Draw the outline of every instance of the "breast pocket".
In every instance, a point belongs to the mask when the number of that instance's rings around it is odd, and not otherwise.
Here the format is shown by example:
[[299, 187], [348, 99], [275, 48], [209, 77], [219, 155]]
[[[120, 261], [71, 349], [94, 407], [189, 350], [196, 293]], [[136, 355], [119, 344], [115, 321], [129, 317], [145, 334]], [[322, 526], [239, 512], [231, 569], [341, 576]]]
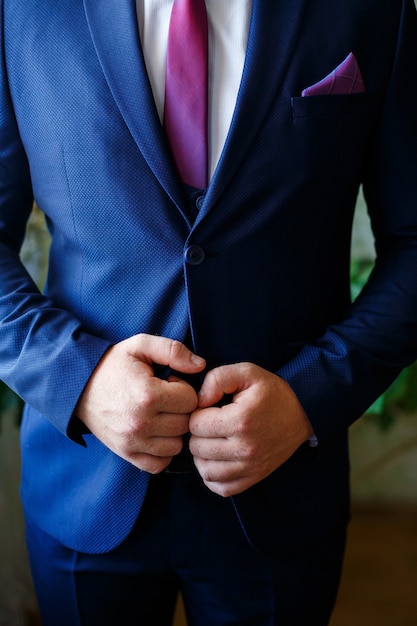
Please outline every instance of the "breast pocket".
[[355, 118], [369, 115], [375, 107], [377, 102], [377, 98], [375, 94], [368, 94], [362, 94], [342, 95], [325, 95], [298, 97], [291, 97], [293, 117], [295, 123], [304, 123], [310, 120], [334, 120], [334, 118]]
[[378, 99], [375, 94], [355, 94], [353, 95], [341, 95], [293, 97], [291, 101], [295, 138], [299, 145], [300, 165], [304, 164], [304, 175], [313, 181], [346, 180], [358, 180], [359, 171], [368, 147], [370, 138], [375, 125], [379, 110]]

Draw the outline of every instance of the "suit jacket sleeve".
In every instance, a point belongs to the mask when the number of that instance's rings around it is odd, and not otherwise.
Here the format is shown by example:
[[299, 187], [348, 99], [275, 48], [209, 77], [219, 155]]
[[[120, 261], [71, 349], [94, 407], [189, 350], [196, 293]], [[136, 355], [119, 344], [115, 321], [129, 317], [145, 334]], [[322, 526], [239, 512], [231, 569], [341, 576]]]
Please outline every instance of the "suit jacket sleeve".
[[389, 87], [385, 95], [383, 107], [365, 163], [363, 185], [374, 234], [377, 257], [374, 270], [364, 290], [349, 309], [340, 323], [330, 326], [319, 340], [303, 347], [291, 361], [278, 372], [292, 386], [309, 416], [319, 440], [350, 424], [355, 418], [359, 417], [396, 377], [401, 369], [416, 359], [417, 315], [417, 190], [416, 186], [417, 164], [417, 35], [416, 14], [412, 2], [404, 1], [396, 50]]
[[[7, 85], [6, 69], [2, 58], [0, 69], [0, 304], [0, 377], [35, 408], [49, 418], [62, 432], [66, 433], [76, 402], [97, 362], [109, 344], [84, 332], [79, 321], [69, 313], [56, 307], [55, 303], [41, 294], [20, 261], [19, 252], [24, 237], [26, 223], [32, 207], [32, 193], [29, 168], [13, 111]], [[70, 384], [63, 384], [63, 376], [72, 378]], [[2, 45], [0, 30], [0, 50]]]

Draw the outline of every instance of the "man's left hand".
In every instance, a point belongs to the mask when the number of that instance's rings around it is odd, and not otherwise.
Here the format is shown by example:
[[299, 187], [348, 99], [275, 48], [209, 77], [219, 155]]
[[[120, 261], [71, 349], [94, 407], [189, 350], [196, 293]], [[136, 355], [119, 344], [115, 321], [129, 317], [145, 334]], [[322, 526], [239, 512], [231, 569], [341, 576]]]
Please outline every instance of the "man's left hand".
[[[190, 416], [190, 449], [196, 466], [207, 487], [212, 491], [224, 497], [238, 494], [265, 478], [281, 465], [305, 442], [314, 434], [310, 421], [296, 396], [288, 384], [277, 375], [250, 363], [238, 363], [217, 368], [208, 372], [199, 394], [199, 406]], [[217, 406], [225, 394], [232, 395], [232, 401], [222, 406]]]

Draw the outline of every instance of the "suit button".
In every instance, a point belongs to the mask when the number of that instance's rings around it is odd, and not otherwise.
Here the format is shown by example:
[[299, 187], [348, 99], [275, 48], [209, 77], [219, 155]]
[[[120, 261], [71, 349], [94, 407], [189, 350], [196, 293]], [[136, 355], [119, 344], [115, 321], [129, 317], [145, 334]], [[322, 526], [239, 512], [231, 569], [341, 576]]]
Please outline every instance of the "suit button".
[[204, 249], [200, 246], [196, 245], [192, 245], [186, 249], [185, 254], [185, 259], [188, 264], [193, 265], [200, 265], [204, 261], [205, 255]]
[[199, 195], [196, 199], [195, 204], [198, 211], [202, 208], [204, 202], [205, 196], [206, 195]]

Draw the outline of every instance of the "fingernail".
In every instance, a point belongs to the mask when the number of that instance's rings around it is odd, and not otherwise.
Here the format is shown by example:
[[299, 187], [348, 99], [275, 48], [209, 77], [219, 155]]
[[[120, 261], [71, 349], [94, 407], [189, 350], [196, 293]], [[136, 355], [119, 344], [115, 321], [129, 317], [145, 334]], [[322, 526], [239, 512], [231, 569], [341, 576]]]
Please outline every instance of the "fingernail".
[[193, 353], [191, 355], [191, 361], [196, 365], [200, 366], [204, 364], [205, 363], [205, 359]]

